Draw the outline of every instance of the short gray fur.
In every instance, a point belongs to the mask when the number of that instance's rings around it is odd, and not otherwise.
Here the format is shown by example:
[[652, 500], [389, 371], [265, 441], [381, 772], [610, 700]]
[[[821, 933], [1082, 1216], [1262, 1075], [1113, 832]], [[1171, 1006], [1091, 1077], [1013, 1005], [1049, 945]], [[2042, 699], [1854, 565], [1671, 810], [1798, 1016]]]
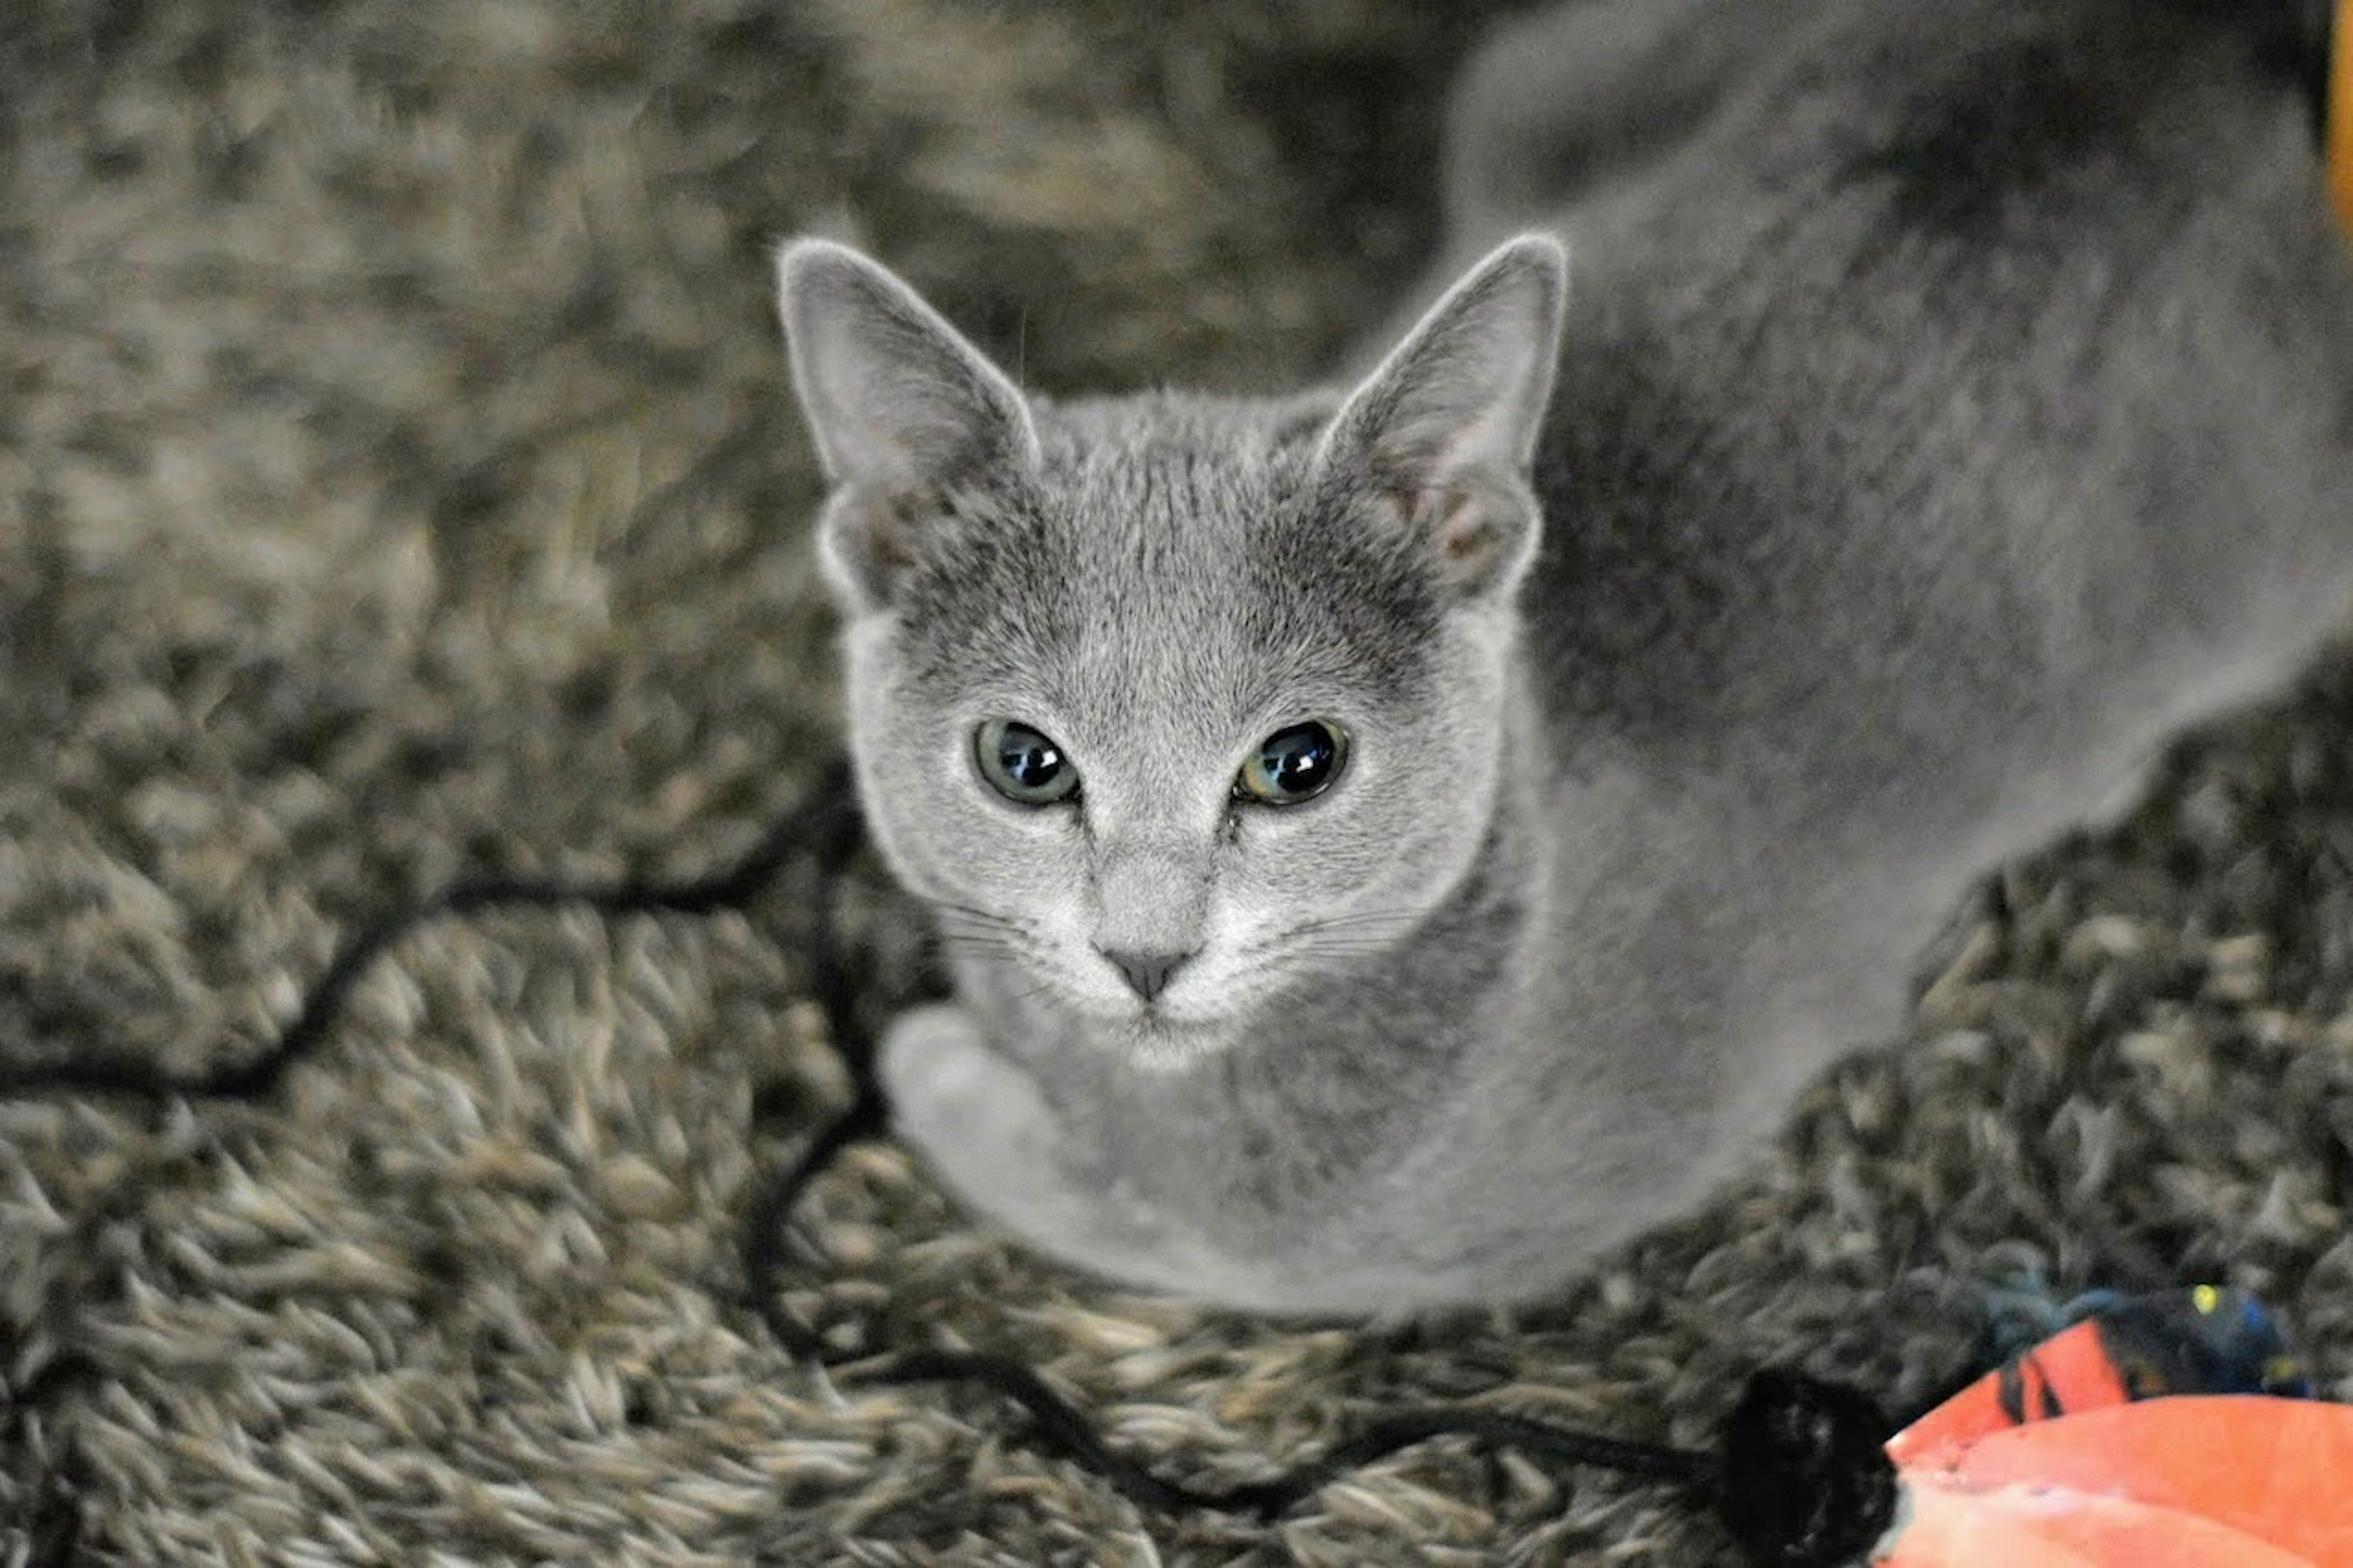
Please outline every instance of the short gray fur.
[[[1803, 1081], [1894, 1024], [1910, 961], [1977, 872], [2083, 816], [2172, 730], [2282, 679], [2353, 601], [2353, 264], [2327, 216], [2301, 79], [2268, 7], [2223, 4], [1599, 0], [1520, 22], [1476, 60], [1459, 101], [1448, 196], [1464, 258], [1493, 247], [1358, 385], [1261, 402], [1153, 394], [1063, 402], [1023, 394], [886, 270], [842, 247], [804, 241], [783, 258], [784, 309], [796, 379], [834, 488], [820, 541], [845, 612], [849, 728], [864, 806], [894, 871], [937, 911], [958, 994], [897, 1024], [883, 1058], [903, 1131], [967, 1202], [1042, 1248], [1112, 1278], [1262, 1310], [1379, 1311], [1537, 1295], [1753, 1160]], [[1236, 769], [1271, 731], [1314, 717], [1347, 731], [1350, 762], [1327, 795], [1289, 808], [1234, 801]], [[1084, 782], [1074, 803], [1024, 808], [993, 793], [973, 762], [976, 727], [1015, 718], [1054, 738]], [[1193, 952], [1148, 1005], [1103, 953]]]

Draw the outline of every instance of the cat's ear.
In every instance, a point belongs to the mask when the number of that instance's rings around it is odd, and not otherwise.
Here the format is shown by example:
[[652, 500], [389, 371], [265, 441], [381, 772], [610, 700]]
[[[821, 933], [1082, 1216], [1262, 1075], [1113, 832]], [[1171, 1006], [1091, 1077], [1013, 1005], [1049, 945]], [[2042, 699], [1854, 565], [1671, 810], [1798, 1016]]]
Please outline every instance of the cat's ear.
[[1327, 475], [1356, 489], [1366, 482], [1398, 511], [1440, 581], [1468, 595], [1500, 591], [1513, 584], [1535, 550], [1539, 519], [1529, 470], [1552, 387], [1566, 292], [1567, 261], [1562, 247], [1549, 236], [1531, 235], [1509, 241], [1475, 266], [1440, 299], [1345, 404], [1324, 436], [1318, 459]]
[[836, 585], [862, 607], [886, 603], [902, 571], [921, 556], [925, 528], [937, 523], [945, 492], [979, 471], [1034, 467], [1039, 447], [1028, 405], [1009, 380], [907, 285], [879, 264], [843, 245], [804, 239], [786, 247], [779, 258], [781, 308], [794, 383], [832, 491], [821, 529], [821, 549]]

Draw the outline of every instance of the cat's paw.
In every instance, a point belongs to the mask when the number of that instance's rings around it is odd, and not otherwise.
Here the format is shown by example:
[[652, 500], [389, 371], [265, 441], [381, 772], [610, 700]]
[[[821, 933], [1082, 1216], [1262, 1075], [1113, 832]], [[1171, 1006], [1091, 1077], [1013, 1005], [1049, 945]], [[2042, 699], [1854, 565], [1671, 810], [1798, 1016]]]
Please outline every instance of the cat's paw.
[[892, 1022], [881, 1043], [877, 1068], [899, 1131], [963, 1197], [986, 1211], [997, 1212], [1005, 1195], [1035, 1187], [1055, 1161], [1050, 1111], [1031, 1077], [991, 1048], [976, 1026], [960, 1007], [942, 1003], [912, 1009]]
[[1076, 1168], [1086, 1159], [1029, 1073], [992, 1048], [967, 1014], [951, 1005], [914, 1008], [893, 1024], [882, 1041], [878, 1068], [898, 1132], [967, 1208], [988, 1218], [1043, 1254], [1127, 1282], [1182, 1290], [1233, 1267], [1138, 1198], [1115, 1169]]

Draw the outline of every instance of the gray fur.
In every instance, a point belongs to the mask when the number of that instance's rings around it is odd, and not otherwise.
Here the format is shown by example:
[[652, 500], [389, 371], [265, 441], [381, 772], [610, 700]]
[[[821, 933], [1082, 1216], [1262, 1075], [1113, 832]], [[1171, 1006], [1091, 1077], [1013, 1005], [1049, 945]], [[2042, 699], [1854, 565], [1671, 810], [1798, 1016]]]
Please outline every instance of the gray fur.
[[[1163, 394], [1058, 403], [1021, 395], [887, 273], [838, 247], [795, 247], [783, 264], [797, 381], [839, 489], [824, 531], [845, 604], [851, 740], [868, 814], [896, 872], [940, 912], [958, 996], [897, 1026], [884, 1062], [907, 1133], [964, 1197], [1041, 1247], [1110, 1276], [1260, 1310], [1376, 1310], [1535, 1295], [1753, 1158], [1800, 1083], [1893, 1022], [1906, 963], [1975, 872], [2080, 817], [2172, 729], [2280, 679], [2353, 597], [2353, 269], [2321, 202], [2308, 125], [2264, 7], [2200, 5], [1605, 0], [1523, 23], [1472, 68], [1449, 166], [1465, 253], [1532, 224], [1575, 245], [1578, 278], [1564, 310], [1555, 242], [1525, 237], [1487, 256], [1356, 389], [1261, 404]], [[1345, 727], [1353, 760], [1328, 795], [1287, 810], [1234, 805], [1229, 784], [1260, 737], [1310, 716]], [[980, 781], [970, 736], [989, 717], [1019, 718], [1060, 741], [1085, 780], [1075, 805], [1017, 808]], [[1147, 1006], [1097, 950], [1199, 951]], [[1741, 45], [1681, 52], [1664, 95], [1641, 84], [1678, 38]]]

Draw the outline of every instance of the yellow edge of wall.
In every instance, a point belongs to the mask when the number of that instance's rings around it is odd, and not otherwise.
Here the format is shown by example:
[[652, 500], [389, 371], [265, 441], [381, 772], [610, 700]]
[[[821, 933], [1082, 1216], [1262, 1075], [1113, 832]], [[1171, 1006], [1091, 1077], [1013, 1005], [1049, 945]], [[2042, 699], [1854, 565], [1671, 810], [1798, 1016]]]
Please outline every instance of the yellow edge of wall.
[[2348, 236], [2353, 236], [2353, 0], [2338, 0], [2333, 31], [2327, 110], [2327, 166], [2332, 205]]

